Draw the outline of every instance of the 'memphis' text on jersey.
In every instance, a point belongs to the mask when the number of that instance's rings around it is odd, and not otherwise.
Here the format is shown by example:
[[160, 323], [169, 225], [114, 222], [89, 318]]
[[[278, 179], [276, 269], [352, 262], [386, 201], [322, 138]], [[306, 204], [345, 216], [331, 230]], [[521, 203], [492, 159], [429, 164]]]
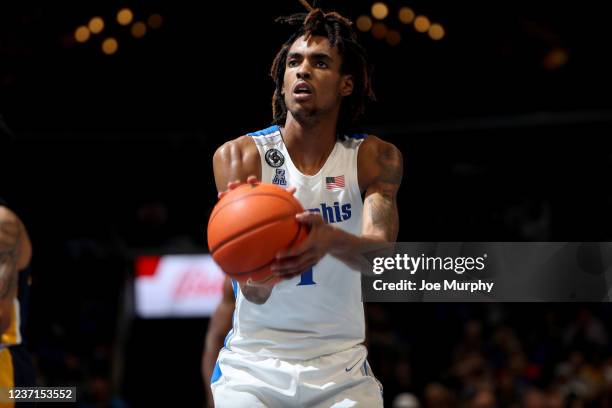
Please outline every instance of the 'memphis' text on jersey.
[[342, 205], [338, 202], [334, 202], [331, 206], [326, 203], [320, 203], [320, 208], [312, 208], [307, 210], [310, 212], [317, 212], [321, 214], [323, 219], [325, 223], [335, 223], [345, 221], [351, 218], [351, 203], [342, 204]]

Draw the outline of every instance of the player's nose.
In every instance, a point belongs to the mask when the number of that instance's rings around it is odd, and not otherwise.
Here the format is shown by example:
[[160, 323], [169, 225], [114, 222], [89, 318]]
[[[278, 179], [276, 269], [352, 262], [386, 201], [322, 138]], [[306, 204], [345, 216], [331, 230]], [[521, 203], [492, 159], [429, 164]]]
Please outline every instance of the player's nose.
[[297, 75], [298, 79], [309, 79], [311, 76], [311, 69], [310, 65], [306, 62], [302, 63], [297, 71]]

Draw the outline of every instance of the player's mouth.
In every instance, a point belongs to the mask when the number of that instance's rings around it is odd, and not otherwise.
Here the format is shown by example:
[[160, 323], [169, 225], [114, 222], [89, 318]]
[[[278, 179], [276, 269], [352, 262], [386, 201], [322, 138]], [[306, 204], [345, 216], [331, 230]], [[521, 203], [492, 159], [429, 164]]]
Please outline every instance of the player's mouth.
[[293, 89], [293, 94], [294, 98], [298, 101], [305, 101], [312, 98], [313, 94], [313, 89], [307, 82], [301, 81], [295, 85]]

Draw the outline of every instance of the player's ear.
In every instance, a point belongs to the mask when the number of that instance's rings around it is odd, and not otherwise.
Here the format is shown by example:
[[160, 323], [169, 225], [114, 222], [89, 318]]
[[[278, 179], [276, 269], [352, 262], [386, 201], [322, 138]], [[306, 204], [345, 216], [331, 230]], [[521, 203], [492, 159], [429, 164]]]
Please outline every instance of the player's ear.
[[351, 95], [353, 91], [354, 87], [354, 80], [352, 75], [342, 75], [340, 90], [340, 95], [344, 97]]

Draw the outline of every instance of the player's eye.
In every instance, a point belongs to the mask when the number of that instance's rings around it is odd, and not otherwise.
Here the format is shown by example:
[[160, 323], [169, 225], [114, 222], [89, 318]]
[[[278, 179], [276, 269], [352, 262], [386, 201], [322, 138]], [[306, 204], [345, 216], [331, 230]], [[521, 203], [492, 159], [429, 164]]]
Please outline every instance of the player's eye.
[[288, 67], [294, 67], [298, 66], [298, 64], [297, 60], [289, 60], [287, 64]]
[[322, 61], [318, 61], [316, 64], [317, 67], [320, 68], [327, 68], [328, 66], [328, 64]]

